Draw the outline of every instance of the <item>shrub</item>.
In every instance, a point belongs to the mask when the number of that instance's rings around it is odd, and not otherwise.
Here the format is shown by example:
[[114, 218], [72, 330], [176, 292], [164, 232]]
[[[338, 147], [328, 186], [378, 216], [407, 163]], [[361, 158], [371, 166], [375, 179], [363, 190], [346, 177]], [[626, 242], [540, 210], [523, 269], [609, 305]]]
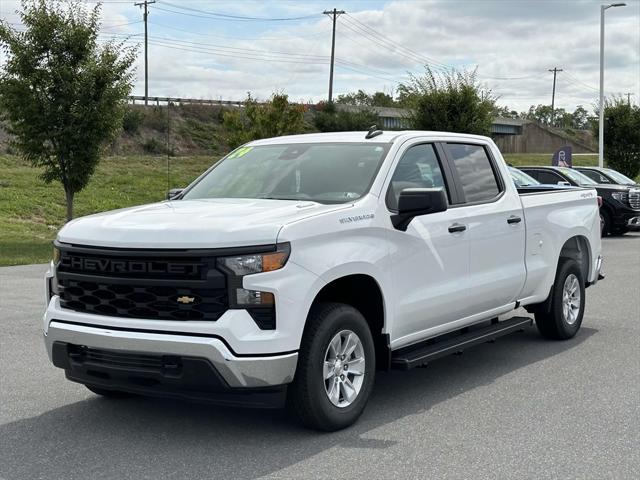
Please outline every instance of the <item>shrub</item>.
[[138, 133], [143, 122], [144, 118], [144, 113], [138, 109], [130, 107], [126, 109], [123, 118], [123, 129], [127, 134], [132, 136]]

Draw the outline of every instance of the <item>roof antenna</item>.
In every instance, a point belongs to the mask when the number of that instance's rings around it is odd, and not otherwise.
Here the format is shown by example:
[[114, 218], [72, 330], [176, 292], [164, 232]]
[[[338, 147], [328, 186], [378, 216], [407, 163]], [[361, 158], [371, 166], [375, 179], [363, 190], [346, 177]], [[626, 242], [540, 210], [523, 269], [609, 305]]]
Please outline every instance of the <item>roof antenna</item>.
[[372, 125], [369, 129], [367, 135], [366, 133], [365, 139], [370, 139], [380, 135], [383, 134], [383, 131], [377, 129], [377, 125]]

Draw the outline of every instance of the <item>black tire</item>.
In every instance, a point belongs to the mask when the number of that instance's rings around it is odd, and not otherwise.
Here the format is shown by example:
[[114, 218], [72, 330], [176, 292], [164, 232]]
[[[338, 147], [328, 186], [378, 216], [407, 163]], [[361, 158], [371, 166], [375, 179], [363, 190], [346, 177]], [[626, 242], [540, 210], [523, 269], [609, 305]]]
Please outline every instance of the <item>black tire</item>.
[[617, 227], [619, 228], [615, 228], [610, 231], [610, 235], [615, 236], [621, 236], [627, 233], [628, 233], [629, 229], [626, 227]]
[[110, 390], [97, 387], [89, 385], [85, 385], [86, 388], [95, 394], [108, 398], [118, 399], [123, 398], [129, 398], [135, 395], [127, 392], [115, 390]]
[[[339, 303], [322, 303], [312, 307], [302, 339], [295, 379], [288, 389], [288, 408], [298, 421], [307, 427], [325, 431], [335, 431], [349, 426], [355, 422], [363, 412], [373, 387], [375, 372], [375, 351], [373, 339], [367, 322], [360, 312], [351, 306]], [[325, 355], [333, 338], [344, 330], [349, 330], [357, 335], [360, 340], [365, 361], [364, 376], [359, 392], [350, 405], [342, 407], [335, 406], [329, 398], [325, 385], [323, 370]]]
[[[535, 317], [537, 328], [544, 337], [552, 339], [563, 340], [574, 337], [580, 328], [582, 323], [585, 305], [585, 289], [583, 276], [579, 266], [573, 259], [566, 259], [561, 261], [558, 267], [554, 284], [551, 290], [550, 297], [535, 313]], [[580, 305], [576, 312], [576, 316], [572, 321], [567, 319], [563, 310], [563, 299], [565, 283], [572, 274], [577, 280], [577, 288], [576, 292], [579, 293]]]
[[612, 222], [611, 215], [607, 210], [603, 209], [601, 211], [601, 220], [603, 224], [603, 225], [601, 229], [601, 236], [603, 237], [607, 236], [611, 234], [612, 228]]

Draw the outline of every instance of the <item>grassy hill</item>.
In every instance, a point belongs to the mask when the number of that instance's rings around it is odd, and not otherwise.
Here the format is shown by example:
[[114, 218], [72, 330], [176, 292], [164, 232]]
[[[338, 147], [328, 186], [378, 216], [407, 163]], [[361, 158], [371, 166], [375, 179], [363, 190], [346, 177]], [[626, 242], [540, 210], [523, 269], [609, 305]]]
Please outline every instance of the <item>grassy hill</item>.
[[[61, 185], [57, 183], [47, 185], [38, 178], [39, 171], [13, 156], [0, 156], [0, 265], [8, 265], [46, 262], [51, 254], [51, 242], [65, 220], [65, 200]], [[115, 156], [105, 158], [100, 164], [88, 187], [76, 196], [76, 216], [158, 201], [164, 199], [167, 189], [167, 157], [141, 156]], [[199, 155], [198, 157], [177, 157], [171, 159], [170, 188], [185, 186], [219, 158]]]
[[[39, 172], [13, 155], [0, 156], [0, 265], [10, 265], [47, 262], [51, 255], [51, 243], [60, 227], [64, 224], [65, 212], [64, 194], [60, 184], [55, 183], [47, 185], [38, 178]], [[167, 160], [165, 156], [133, 155], [107, 157], [100, 164], [88, 187], [76, 196], [76, 215], [81, 216], [98, 212], [158, 201], [164, 199], [167, 189]], [[169, 187], [174, 188], [186, 185], [218, 159], [220, 155], [179, 157], [171, 158]], [[550, 155], [515, 154], [506, 156], [507, 161], [515, 165], [550, 164]], [[597, 156], [577, 156], [575, 164], [597, 165]]]

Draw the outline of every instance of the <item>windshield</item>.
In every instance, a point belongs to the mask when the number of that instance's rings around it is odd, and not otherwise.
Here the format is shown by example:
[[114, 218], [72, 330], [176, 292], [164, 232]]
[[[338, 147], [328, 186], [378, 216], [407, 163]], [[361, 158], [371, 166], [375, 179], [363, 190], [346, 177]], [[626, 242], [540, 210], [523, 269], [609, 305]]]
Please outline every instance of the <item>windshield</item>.
[[524, 187], [534, 185], [540, 185], [540, 183], [532, 177], [518, 169], [513, 167], [509, 167], [510, 173], [513, 180], [517, 188], [518, 187]]
[[604, 170], [609, 177], [610, 177], [615, 181], [620, 184], [627, 185], [635, 185], [636, 183], [635, 181], [616, 171], [611, 169], [604, 169]]
[[597, 182], [596, 182], [590, 178], [574, 169], [568, 168], [558, 168], [564, 175], [573, 181], [577, 184], [581, 186], [588, 186], [597, 185]]
[[284, 144], [242, 147], [230, 153], [185, 193], [182, 199], [225, 198], [240, 198], [294, 200], [307, 200], [323, 203], [342, 203], [356, 200], [367, 193], [389, 148], [389, 144], [375, 143], [312, 143], [306, 144]]

